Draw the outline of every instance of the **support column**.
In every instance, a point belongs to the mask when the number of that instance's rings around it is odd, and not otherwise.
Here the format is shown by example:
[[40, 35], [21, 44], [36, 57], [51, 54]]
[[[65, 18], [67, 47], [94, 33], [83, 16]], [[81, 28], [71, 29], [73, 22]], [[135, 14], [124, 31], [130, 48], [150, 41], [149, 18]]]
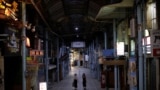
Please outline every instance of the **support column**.
[[44, 30], [44, 35], [45, 33], [44, 37], [45, 35], [44, 44], [44, 53], [45, 67], [45, 78], [47, 85], [48, 88], [48, 63], [49, 65], [48, 56], [48, 30]]
[[157, 24], [159, 30], [160, 28], [160, 11], [159, 13], [160, 9], [160, 1], [158, 0], [156, 0], [156, 14], [157, 18], [156, 16], [157, 20]]
[[160, 59], [156, 58], [156, 90], [159, 90], [160, 89], [159, 86], [160, 88], [159, 75], [160, 75], [159, 70], [159, 60]]
[[104, 35], [104, 49], [107, 49], [107, 32], [105, 30]]
[[139, 28], [138, 26], [138, 71], [139, 69], [138, 74], [138, 90], [144, 90], [144, 85], [143, 87], [144, 82], [142, 81], [144, 80], [143, 77], [144, 79], [143, 75], [144, 77], [143, 72], [143, 58], [142, 54], [143, 56], [142, 51], [142, 25], [141, 27], [142, 23], [142, 11], [140, 6], [138, 6], [137, 9], [137, 15], [139, 16], [137, 16]]
[[[21, 32], [22, 38], [22, 48], [21, 46], [22, 50], [21, 48], [22, 56], [22, 90], [26, 90], [26, 76], [25, 78], [26, 70], [26, 46], [25, 42], [26, 34], [26, 30], [24, 26], [22, 29], [22, 34]], [[22, 2], [22, 21], [24, 25], [26, 21], [26, 6], [25, 2]]]
[[95, 57], [96, 69], [96, 78], [99, 79], [99, 66], [97, 58], [98, 58], [98, 38], [96, 36], [95, 43], [95, 52], [96, 50]]
[[[147, 49], [146, 44], [147, 43], [145, 39], [144, 44], [144, 56], [142, 51], [143, 59], [142, 57], [143, 61], [143, 78], [144, 76], [143, 80], [144, 84], [143, 82], [144, 87], [143, 85], [144, 88], [142, 89], [147, 90], [147, 66], [146, 68], [147, 64], [147, 59], [146, 61], [147, 57], [147, 51], [146, 53]], [[144, 34], [146, 27], [146, 20], [147, 22], [146, 17], [146, 9], [145, 2], [146, 1], [142, 0], [142, 5], [143, 11], [142, 9], [143, 13], [143, 17], [142, 15], [143, 22], [141, 23], [143, 23], [142, 27], [143, 27], [142, 31], [142, 35], [144, 35]], [[146, 36], [144, 36], [140, 37], [142, 38]], [[141, 40], [142, 40], [143, 39], [141, 39]], [[142, 47], [143, 47], [143, 46], [142, 45]], [[143, 49], [142, 48], [142, 50], [143, 50]]]
[[94, 67], [94, 59], [93, 55], [94, 49], [94, 40], [91, 45], [91, 52], [92, 60], [91, 58], [92, 62], [91, 60], [92, 64], [92, 73], [94, 78], [95, 78]]
[[[114, 57], [117, 57], [116, 51], [117, 53], [117, 46], [116, 48], [117, 44], [116, 46], [117, 42], [117, 37], [116, 32], [117, 34], [116, 27], [116, 20], [114, 18], [113, 23], [113, 38], [114, 52]], [[119, 72], [119, 70], [117, 66], [115, 66], [114, 69], [114, 76], [115, 82], [114, 80], [115, 85], [114, 83], [115, 87], [115, 90], [119, 90], [119, 86], [118, 88], [119, 84], [119, 77], [118, 79], [119, 75], [118, 70]]]
[[56, 48], [57, 46], [57, 55], [56, 53], [57, 57], [57, 82], [59, 82], [59, 57], [60, 59], [59, 54], [60, 54], [59, 51], [59, 38], [55, 39], [58, 41], [56, 42], [57, 44]]
[[[160, 88], [160, 68], [159, 70], [160, 66], [160, 60], [159, 62], [160, 59], [157, 58], [156, 61], [157, 66], [156, 64], [156, 69], [157, 73], [156, 71], [157, 75], [157, 78], [156, 76], [157, 80], [157, 84], [156, 87], [157, 85], [157, 90], [159, 90]], [[160, 11], [159, 13], [160, 7], [160, 0], [156, 0], [156, 12], [157, 16], [156, 14], [157, 22], [158, 31], [160, 28]]]

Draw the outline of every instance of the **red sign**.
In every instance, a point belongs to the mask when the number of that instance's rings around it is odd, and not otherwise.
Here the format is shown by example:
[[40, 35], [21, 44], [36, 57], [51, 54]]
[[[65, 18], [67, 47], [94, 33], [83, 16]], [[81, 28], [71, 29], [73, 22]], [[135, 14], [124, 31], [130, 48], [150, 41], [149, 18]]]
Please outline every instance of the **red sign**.
[[43, 54], [43, 50], [30, 50], [30, 56], [43, 56], [44, 52]]
[[151, 42], [152, 56], [155, 57], [160, 57], [160, 30], [151, 30]]
[[160, 56], [160, 49], [153, 49], [152, 53], [153, 51], [152, 55], [155, 56]]

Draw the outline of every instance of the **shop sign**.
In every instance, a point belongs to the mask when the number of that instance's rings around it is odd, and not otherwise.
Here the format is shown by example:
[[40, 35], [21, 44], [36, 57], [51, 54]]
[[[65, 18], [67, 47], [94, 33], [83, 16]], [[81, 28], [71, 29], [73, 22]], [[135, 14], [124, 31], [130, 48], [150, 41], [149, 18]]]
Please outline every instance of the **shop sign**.
[[44, 52], [43, 54], [43, 50], [30, 50], [30, 56], [43, 56]]
[[85, 42], [81, 41], [74, 41], [76, 42], [72, 42], [71, 45], [72, 48], [81, 48], [85, 47]]
[[151, 37], [149, 36], [145, 37], [142, 39], [143, 52], [143, 54], [147, 53], [145, 54], [151, 54], [151, 39], [150, 41]]
[[114, 49], [106, 49], [102, 51], [104, 57], [114, 57]]
[[117, 55], [119, 56], [124, 55], [124, 42], [118, 42], [117, 45]]
[[47, 86], [46, 82], [40, 82], [39, 85], [39, 89], [42, 90], [47, 90]]
[[155, 57], [160, 57], [160, 30], [151, 30], [151, 44], [152, 56]]

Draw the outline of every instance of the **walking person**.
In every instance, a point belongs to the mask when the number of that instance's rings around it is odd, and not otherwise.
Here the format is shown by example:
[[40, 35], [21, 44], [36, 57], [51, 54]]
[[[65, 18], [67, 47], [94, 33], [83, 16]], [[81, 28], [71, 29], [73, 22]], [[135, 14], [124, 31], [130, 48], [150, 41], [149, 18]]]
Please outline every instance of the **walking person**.
[[74, 90], [77, 90], [78, 85], [76, 84], [78, 83], [77, 74], [74, 74], [74, 79], [72, 85], [73, 83]]
[[84, 72], [82, 75], [82, 83], [84, 90], [86, 90], [86, 76]]

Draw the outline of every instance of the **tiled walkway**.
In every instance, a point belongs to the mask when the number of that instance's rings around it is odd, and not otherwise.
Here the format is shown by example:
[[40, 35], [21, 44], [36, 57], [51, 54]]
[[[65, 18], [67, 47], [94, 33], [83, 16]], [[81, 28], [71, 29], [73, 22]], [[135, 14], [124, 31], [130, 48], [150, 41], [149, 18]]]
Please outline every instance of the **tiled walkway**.
[[76, 73], [77, 73], [78, 79], [78, 89], [76, 90], [83, 90], [82, 81], [82, 74], [85, 73], [87, 78], [87, 89], [85, 90], [107, 90], [105, 89], [101, 89], [100, 86], [100, 82], [98, 80], [91, 77], [89, 69], [88, 69], [81, 67], [73, 67], [72, 66], [71, 71], [67, 77], [58, 83], [54, 83], [52, 87], [53, 88], [48, 89], [51, 90], [73, 90], [72, 84], [73, 78], [75, 76], [72, 76]]

